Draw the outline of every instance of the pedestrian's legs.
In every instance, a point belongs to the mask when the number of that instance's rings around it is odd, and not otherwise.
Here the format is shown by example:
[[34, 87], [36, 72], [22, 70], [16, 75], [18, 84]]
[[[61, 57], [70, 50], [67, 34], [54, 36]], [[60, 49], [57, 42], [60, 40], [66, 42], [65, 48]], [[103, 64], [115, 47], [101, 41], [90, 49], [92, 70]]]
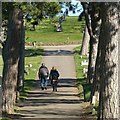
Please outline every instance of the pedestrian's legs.
[[53, 90], [54, 92], [54, 80], [52, 84]]
[[44, 85], [45, 89], [47, 89], [47, 85], [48, 81], [46, 76], [44, 79]]
[[44, 90], [44, 78], [41, 78], [41, 89]]
[[57, 90], [57, 79], [54, 84], [56, 85], [54, 85], [55, 87], [54, 88], [56, 92]]
[[57, 80], [53, 80], [53, 85], [52, 83], [53, 89], [53, 91], [57, 91]]

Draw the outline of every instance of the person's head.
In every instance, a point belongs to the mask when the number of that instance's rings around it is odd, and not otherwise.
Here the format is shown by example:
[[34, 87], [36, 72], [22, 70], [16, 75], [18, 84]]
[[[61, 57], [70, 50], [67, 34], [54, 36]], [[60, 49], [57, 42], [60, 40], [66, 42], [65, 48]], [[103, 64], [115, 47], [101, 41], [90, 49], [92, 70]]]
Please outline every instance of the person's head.
[[45, 66], [45, 63], [42, 63], [41, 66]]
[[56, 70], [56, 69], [53, 65], [52, 70]]

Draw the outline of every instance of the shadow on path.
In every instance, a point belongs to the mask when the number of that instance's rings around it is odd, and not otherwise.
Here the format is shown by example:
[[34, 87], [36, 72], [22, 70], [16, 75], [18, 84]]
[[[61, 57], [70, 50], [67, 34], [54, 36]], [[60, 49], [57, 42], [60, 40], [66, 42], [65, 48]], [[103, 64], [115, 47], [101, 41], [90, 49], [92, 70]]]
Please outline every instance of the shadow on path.
[[45, 53], [42, 55], [47, 56], [69, 56], [73, 55], [73, 52], [69, 50], [46, 50], [42, 53]]
[[30, 81], [34, 83], [34, 90], [30, 92], [28, 92], [28, 96], [27, 99], [16, 104], [21, 108], [19, 109], [21, 110], [17, 111], [18, 115], [18, 118], [17, 118], [17, 114], [14, 119], [20, 119], [27, 118], [33, 118], [36, 116], [40, 117], [41, 114], [41, 117], [46, 118], [49, 116], [53, 116], [55, 118], [57, 115], [57, 118], [62, 117], [64, 118], [68, 116], [69, 117], [73, 117], [77, 118], [80, 117], [83, 112], [80, 113], [81, 109], [83, 109], [82, 106], [81, 106], [84, 101], [83, 99], [78, 98], [75, 85], [76, 85], [76, 79], [67, 78], [63, 78], [59, 80], [58, 92], [52, 92], [52, 89], [50, 84], [48, 84], [48, 89], [43, 91], [40, 89], [39, 82], [38, 80], [32, 80]]
[[[41, 82], [38, 80], [29, 80], [27, 81], [33, 83], [34, 89], [34, 90], [37, 89], [37, 91], [26, 92], [28, 93], [28, 98], [25, 100], [24, 105], [22, 102], [22, 106], [39, 106], [37, 105], [43, 106], [41, 105], [45, 106], [44, 105], [52, 104], [56, 105], [54, 104], [77, 104], [82, 102], [84, 100], [77, 99], [76, 101], [74, 98], [72, 99], [66, 99], [67, 96], [67, 98], [76, 97], [77, 95], [78, 94], [74, 93], [71, 91], [75, 85], [76, 79], [64, 78], [66, 79], [60, 79], [59, 81], [58, 88], [58, 92], [54, 93], [53, 91], [52, 93], [52, 88], [50, 82], [48, 85], [48, 89], [45, 91], [41, 91], [39, 84]], [[60, 99], [56, 99], [59, 97], [60, 97]], [[70, 92], [69, 90], [70, 88]], [[63, 98], [64, 96], [65, 98]]]

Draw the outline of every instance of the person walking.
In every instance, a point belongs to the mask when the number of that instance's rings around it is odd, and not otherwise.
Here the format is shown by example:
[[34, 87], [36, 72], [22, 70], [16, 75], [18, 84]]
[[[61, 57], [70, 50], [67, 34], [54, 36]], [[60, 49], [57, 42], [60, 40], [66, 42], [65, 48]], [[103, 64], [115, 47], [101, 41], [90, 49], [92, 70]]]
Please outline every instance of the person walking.
[[58, 81], [59, 73], [55, 67], [51, 67], [53, 68], [51, 69], [49, 79], [51, 80], [52, 88], [53, 86], [53, 91], [57, 91], [57, 87]]
[[47, 91], [47, 84], [48, 80], [47, 79], [49, 75], [49, 71], [47, 67], [46, 67], [44, 63], [43, 62], [39, 69], [38, 76], [41, 82], [41, 88], [42, 90], [46, 89]]

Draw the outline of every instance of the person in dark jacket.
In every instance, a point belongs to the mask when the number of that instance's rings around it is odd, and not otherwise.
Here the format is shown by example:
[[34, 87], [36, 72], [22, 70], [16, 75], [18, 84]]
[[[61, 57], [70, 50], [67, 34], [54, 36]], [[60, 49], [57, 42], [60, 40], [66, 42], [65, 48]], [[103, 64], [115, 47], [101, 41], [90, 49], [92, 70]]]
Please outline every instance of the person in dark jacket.
[[53, 89], [53, 91], [57, 91], [57, 86], [58, 82], [59, 72], [54, 68], [56, 67], [52, 67], [52, 69], [51, 69], [49, 78], [50, 78]]
[[49, 71], [47, 67], [46, 67], [44, 63], [43, 62], [39, 69], [38, 76], [41, 82], [41, 88], [42, 90], [46, 89], [47, 91], [47, 82], [48, 80], [47, 79], [49, 75]]

